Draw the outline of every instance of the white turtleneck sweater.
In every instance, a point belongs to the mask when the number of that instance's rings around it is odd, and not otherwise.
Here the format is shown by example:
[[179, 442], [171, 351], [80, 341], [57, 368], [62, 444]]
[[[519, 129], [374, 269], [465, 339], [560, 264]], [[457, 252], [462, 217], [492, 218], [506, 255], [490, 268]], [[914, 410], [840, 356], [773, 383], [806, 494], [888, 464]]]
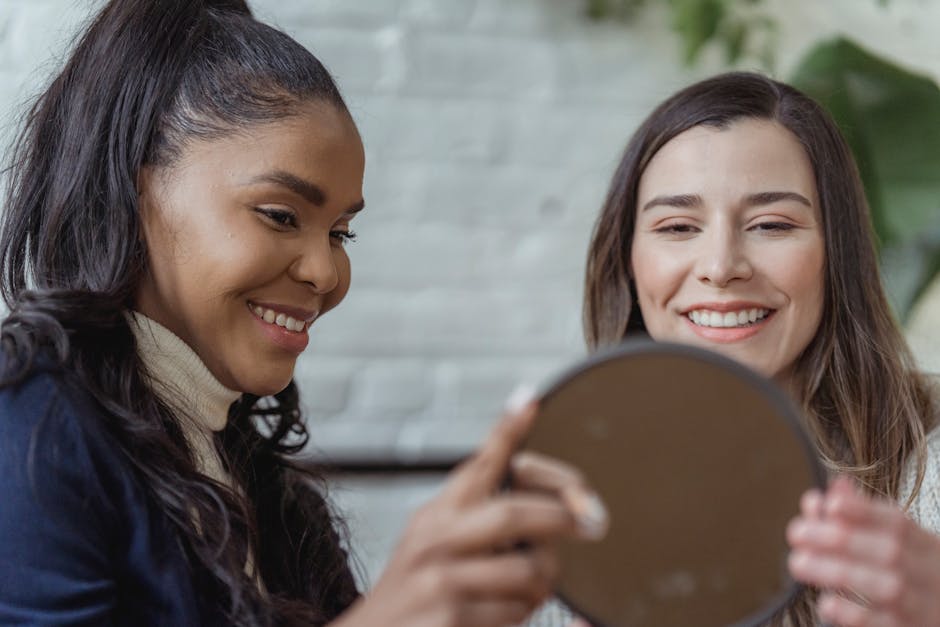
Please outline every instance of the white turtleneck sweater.
[[240, 397], [240, 392], [228, 389], [216, 379], [193, 349], [167, 328], [138, 312], [131, 312], [128, 320], [137, 340], [138, 352], [154, 392], [159, 398], [177, 413], [187, 439], [195, 454], [197, 467], [203, 474], [225, 485], [231, 485], [214, 445], [214, 433], [221, 431], [227, 424], [229, 406]]
[[[227, 388], [218, 381], [191, 347], [167, 328], [138, 312], [130, 312], [128, 316], [131, 328], [136, 338], [139, 354], [154, 393], [176, 413], [188, 442], [193, 450], [198, 471], [225, 486], [233, 487], [230, 477], [224, 469], [214, 443], [214, 434], [226, 427], [230, 405], [239, 398], [241, 393]], [[254, 578], [262, 593], [266, 589], [254, 569], [253, 556], [249, 552], [244, 571]]]

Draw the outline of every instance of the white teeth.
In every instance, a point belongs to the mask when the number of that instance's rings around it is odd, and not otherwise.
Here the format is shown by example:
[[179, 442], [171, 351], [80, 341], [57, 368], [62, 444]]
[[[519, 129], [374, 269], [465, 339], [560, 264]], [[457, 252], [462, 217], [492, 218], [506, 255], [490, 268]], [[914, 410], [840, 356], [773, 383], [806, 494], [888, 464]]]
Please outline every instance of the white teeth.
[[695, 325], [720, 328], [730, 328], [749, 325], [758, 321], [768, 316], [771, 310], [754, 308], [735, 312], [720, 312], [705, 310], [693, 310], [686, 314]]
[[293, 332], [301, 332], [305, 330], [306, 325], [305, 321], [295, 319], [283, 313], [278, 313], [271, 309], [267, 309], [256, 305], [251, 305], [252, 312], [267, 323], [279, 326]]

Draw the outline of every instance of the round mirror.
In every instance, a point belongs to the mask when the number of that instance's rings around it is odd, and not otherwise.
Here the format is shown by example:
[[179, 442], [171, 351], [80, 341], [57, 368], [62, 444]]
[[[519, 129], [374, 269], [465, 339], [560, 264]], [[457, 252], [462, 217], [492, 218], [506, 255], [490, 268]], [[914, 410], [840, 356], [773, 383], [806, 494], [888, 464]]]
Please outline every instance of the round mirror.
[[711, 627], [758, 625], [783, 606], [798, 588], [787, 572], [786, 524], [799, 512], [799, 498], [808, 488], [824, 486], [824, 473], [801, 426], [798, 412], [781, 390], [769, 381], [725, 357], [689, 346], [647, 342], [632, 342], [592, 358], [563, 375], [540, 395], [538, 420], [524, 448], [561, 459], [581, 470], [608, 506], [612, 521], [607, 537], [598, 543], [570, 541], [561, 548], [562, 573], [557, 596], [594, 624], [606, 626]]

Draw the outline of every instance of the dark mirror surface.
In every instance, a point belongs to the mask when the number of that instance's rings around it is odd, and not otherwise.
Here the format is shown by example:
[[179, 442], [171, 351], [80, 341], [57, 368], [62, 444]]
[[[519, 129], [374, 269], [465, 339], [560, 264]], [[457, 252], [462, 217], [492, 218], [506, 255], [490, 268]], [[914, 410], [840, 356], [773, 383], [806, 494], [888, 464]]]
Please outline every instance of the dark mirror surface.
[[769, 382], [726, 358], [688, 346], [646, 343], [630, 344], [592, 359], [564, 375], [541, 395], [538, 420], [525, 448], [562, 459], [580, 469], [598, 491], [611, 513], [611, 532], [599, 543], [571, 542], [562, 547], [562, 576], [557, 593], [572, 607], [599, 625], [615, 626], [700, 627], [757, 624], [785, 603], [796, 587], [786, 571], [785, 525], [798, 513], [800, 495], [809, 488], [822, 485], [822, 472], [801, 429], [797, 412], [781, 392]]

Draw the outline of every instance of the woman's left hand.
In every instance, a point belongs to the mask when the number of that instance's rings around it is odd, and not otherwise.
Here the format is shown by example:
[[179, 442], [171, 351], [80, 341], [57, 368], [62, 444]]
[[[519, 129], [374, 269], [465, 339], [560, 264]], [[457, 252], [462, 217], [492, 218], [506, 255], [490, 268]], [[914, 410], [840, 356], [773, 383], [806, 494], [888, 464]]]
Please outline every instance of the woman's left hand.
[[824, 494], [815, 490], [806, 493], [801, 502], [801, 515], [790, 522], [786, 536], [792, 548], [788, 568], [795, 579], [822, 589], [817, 608], [821, 620], [845, 627], [888, 627], [918, 625], [940, 625], [940, 538], [921, 528], [894, 503], [862, 494], [848, 477], [839, 477]]

